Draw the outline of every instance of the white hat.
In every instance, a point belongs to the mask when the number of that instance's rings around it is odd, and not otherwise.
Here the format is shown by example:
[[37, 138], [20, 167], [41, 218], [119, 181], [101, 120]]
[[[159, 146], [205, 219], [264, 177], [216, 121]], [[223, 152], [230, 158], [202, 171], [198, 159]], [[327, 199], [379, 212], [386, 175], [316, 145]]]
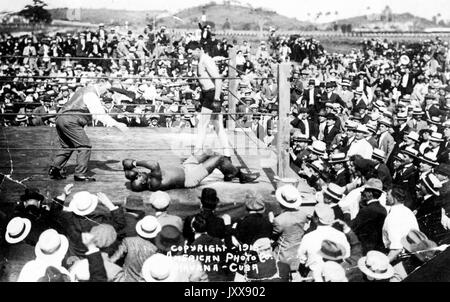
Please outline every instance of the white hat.
[[142, 275], [146, 282], [171, 282], [175, 281], [175, 264], [171, 257], [159, 253], [155, 253], [150, 257], [143, 263], [142, 270]]
[[74, 213], [80, 216], [85, 216], [90, 214], [96, 209], [98, 202], [98, 197], [86, 191], [82, 191], [74, 194], [72, 200], [69, 205], [69, 209]]
[[326, 261], [322, 266], [322, 277], [324, 282], [348, 282], [348, 280], [346, 276], [345, 270], [341, 265], [336, 262], [332, 261]]
[[364, 274], [377, 280], [390, 279], [394, 274], [394, 269], [389, 262], [389, 258], [384, 254], [378, 251], [373, 250], [368, 252], [366, 256], [359, 259], [358, 262], [358, 267]]
[[440, 194], [439, 189], [443, 188], [442, 187], [442, 183], [439, 180], [434, 174], [430, 173], [428, 173], [425, 177], [421, 178], [421, 180], [430, 191], [435, 195], [439, 196]]
[[382, 150], [377, 148], [376, 147], [373, 151], [372, 157], [375, 158], [383, 160], [387, 159], [386, 158], [386, 153]]
[[314, 140], [311, 146], [308, 146], [308, 149], [314, 153], [315, 153], [322, 156], [326, 155], [326, 146], [325, 142], [317, 140], [315, 142]]
[[433, 132], [430, 136], [430, 141], [437, 142], [442, 142], [444, 141], [443, 136], [442, 134], [437, 132]]
[[13, 244], [18, 243], [25, 239], [28, 235], [30, 233], [31, 227], [31, 222], [29, 219], [25, 218], [18, 217], [14, 217], [14, 218], [10, 220], [7, 226], [6, 230], [5, 239], [8, 243]]
[[37, 258], [45, 260], [62, 260], [65, 256], [68, 249], [69, 243], [67, 238], [63, 235], [59, 234], [56, 230], [52, 229], [48, 229], [41, 234], [35, 248], [36, 259]]
[[419, 142], [419, 138], [420, 138], [419, 134], [417, 132], [411, 131], [406, 137], [417, 142]]
[[278, 202], [283, 206], [290, 209], [298, 209], [300, 206], [302, 202], [301, 194], [300, 193], [293, 185], [289, 184], [288, 184], [278, 188], [276, 191], [275, 196]]
[[161, 191], [157, 191], [153, 193], [152, 193], [149, 199], [149, 203], [156, 209], [161, 210], [165, 209], [169, 206], [171, 199], [168, 193]]
[[149, 215], [144, 217], [144, 218], [137, 222], [136, 227], [136, 231], [138, 234], [140, 236], [148, 239], [155, 238], [160, 231], [161, 229], [161, 225], [158, 221], [156, 217]]
[[369, 134], [370, 132], [368, 130], [366, 125], [360, 124], [359, 124], [356, 129], [356, 132], [360, 132], [365, 134]]
[[333, 198], [333, 199], [340, 200], [344, 197], [345, 189], [345, 187], [342, 187], [334, 183], [330, 183], [324, 190], [324, 193], [329, 196]]

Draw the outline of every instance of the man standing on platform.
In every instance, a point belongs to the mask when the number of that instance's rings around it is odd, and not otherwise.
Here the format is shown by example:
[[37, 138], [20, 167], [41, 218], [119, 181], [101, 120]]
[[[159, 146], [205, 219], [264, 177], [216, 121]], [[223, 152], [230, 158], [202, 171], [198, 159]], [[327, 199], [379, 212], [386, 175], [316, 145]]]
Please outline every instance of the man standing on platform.
[[111, 86], [110, 82], [100, 82], [96, 84], [78, 89], [69, 101], [61, 108], [60, 113], [56, 121], [56, 127], [60, 144], [62, 149], [56, 153], [49, 171], [50, 177], [54, 179], [63, 179], [66, 177], [60, 172], [68, 161], [73, 152], [77, 150], [77, 164], [74, 177], [74, 181], [95, 181], [95, 178], [86, 176], [88, 169], [88, 164], [91, 153], [91, 143], [84, 129], [91, 122], [91, 118], [100, 121], [104, 125], [108, 127], [115, 127], [124, 132], [128, 129], [126, 125], [118, 122], [106, 114], [100, 100], [101, 96], [106, 93]]
[[[201, 44], [195, 41], [192, 41], [187, 44], [186, 49], [187, 52], [192, 54], [193, 58], [198, 60], [198, 70], [197, 74], [199, 83], [202, 91], [201, 92], [200, 100], [201, 104], [201, 115], [199, 116], [198, 129], [198, 135], [195, 147], [195, 154], [202, 154], [202, 151], [209, 123], [212, 121], [216, 132], [220, 140], [223, 150], [223, 154], [228, 165], [231, 165], [231, 149], [227, 134], [224, 128], [223, 115], [220, 115], [222, 108], [221, 96], [222, 84], [222, 80], [217, 66], [213, 59], [202, 49]], [[231, 181], [231, 179], [225, 179], [225, 181]]]

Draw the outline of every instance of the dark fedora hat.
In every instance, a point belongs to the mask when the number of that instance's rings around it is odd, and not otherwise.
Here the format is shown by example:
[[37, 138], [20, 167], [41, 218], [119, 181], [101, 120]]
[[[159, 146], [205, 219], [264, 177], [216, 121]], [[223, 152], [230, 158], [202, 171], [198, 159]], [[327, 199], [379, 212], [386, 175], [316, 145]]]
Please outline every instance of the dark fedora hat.
[[346, 247], [338, 243], [328, 240], [323, 240], [318, 254], [324, 259], [326, 260], [330, 260], [335, 261], [342, 260], [349, 257], [350, 255], [350, 250]]
[[144, 210], [144, 204], [143, 199], [141, 196], [137, 195], [129, 195], [128, 197], [127, 195], [123, 208], [127, 210], [135, 210], [133, 211], [140, 210]]
[[44, 200], [44, 196], [43, 195], [39, 193], [39, 189], [35, 188], [26, 188], [24, 194], [20, 196], [20, 200], [23, 202], [32, 199], [34, 199], [42, 202]]
[[199, 196], [202, 206], [206, 208], [214, 209], [220, 201], [217, 195], [217, 193], [215, 189], [211, 188], [204, 188], [202, 191], [200, 198]]
[[155, 243], [158, 249], [163, 252], [167, 252], [171, 251], [171, 247], [174, 246], [179, 246], [183, 244], [184, 240], [183, 236], [179, 229], [172, 225], [164, 225], [159, 233], [155, 239]]

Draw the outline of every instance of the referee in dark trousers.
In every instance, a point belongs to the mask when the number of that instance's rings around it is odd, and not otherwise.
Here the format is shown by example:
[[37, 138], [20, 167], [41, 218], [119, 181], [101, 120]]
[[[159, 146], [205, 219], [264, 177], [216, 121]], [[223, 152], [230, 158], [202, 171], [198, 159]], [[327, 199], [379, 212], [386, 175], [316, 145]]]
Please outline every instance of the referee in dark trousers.
[[74, 181], [95, 181], [95, 178], [86, 176], [88, 169], [88, 164], [91, 153], [91, 143], [84, 129], [93, 119], [100, 121], [104, 125], [108, 127], [115, 127], [124, 132], [128, 130], [127, 126], [114, 120], [111, 116], [107, 115], [101, 103], [100, 97], [104, 94], [111, 88], [111, 83], [104, 81], [89, 86], [78, 89], [71, 98], [62, 108], [59, 113], [61, 113], [56, 120], [56, 127], [59, 140], [62, 149], [56, 153], [49, 171], [50, 177], [54, 179], [64, 179], [65, 177], [61, 172], [67, 163], [72, 154], [76, 149], [77, 155], [77, 164], [75, 170]]

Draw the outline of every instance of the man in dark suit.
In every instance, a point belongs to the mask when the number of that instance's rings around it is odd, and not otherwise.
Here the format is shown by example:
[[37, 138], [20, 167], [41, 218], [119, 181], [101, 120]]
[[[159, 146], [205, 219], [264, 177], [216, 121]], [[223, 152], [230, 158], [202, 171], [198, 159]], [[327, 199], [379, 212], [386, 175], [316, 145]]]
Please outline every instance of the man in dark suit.
[[350, 184], [350, 174], [347, 168], [345, 163], [349, 160], [344, 153], [333, 153], [335, 154], [331, 154], [328, 163], [331, 167], [333, 173], [331, 173], [333, 178], [333, 182], [337, 185], [343, 187], [345, 187], [349, 182]]
[[252, 116], [252, 121], [250, 127], [252, 131], [258, 139], [263, 140], [266, 135], [264, 127], [260, 124], [261, 117], [260, 114], [256, 114]]
[[338, 103], [344, 108], [348, 108], [346, 104], [339, 95], [340, 94], [335, 93], [336, 83], [334, 82], [327, 82], [326, 85], [326, 91], [322, 96], [322, 100], [323, 102]]
[[442, 237], [446, 235], [447, 231], [441, 223], [441, 218], [442, 212], [440, 204], [437, 203], [437, 196], [440, 195], [439, 190], [443, 187], [440, 181], [434, 173], [429, 173], [420, 179], [419, 187], [420, 191], [418, 193], [422, 202], [418, 208], [416, 215], [420, 230], [421, 230], [432, 240], [438, 243]]
[[427, 94], [425, 97], [425, 108], [424, 106], [425, 118], [430, 121], [432, 117], [439, 117], [444, 114], [443, 113], [439, 108], [439, 101], [437, 97], [435, 95]]
[[412, 94], [415, 83], [415, 79], [413, 75], [410, 73], [410, 69], [405, 67], [402, 71], [401, 78], [400, 82], [397, 88], [402, 95], [411, 94]]
[[238, 221], [234, 230], [233, 233], [237, 240], [242, 244], [252, 245], [257, 239], [268, 237], [269, 239], [272, 235], [273, 231], [273, 226], [271, 222], [268, 217], [264, 214], [265, 210], [265, 205], [263, 199], [259, 196], [253, 193], [247, 193], [246, 197], [246, 208], [249, 214]]
[[336, 122], [338, 118], [337, 116], [331, 113], [326, 116], [326, 126], [324, 130], [324, 138], [323, 140], [326, 144], [328, 149], [329, 148], [331, 147], [331, 143], [335, 137], [340, 131], [340, 129], [336, 126]]
[[379, 199], [383, 193], [381, 180], [374, 178], [367, 180], [364, 191], [361, 194], [361, 200], [360, 204], [361, 208], [355, 218], [351, 223], [351, 228], [355, 233], [361, 242], [364, 256], [368, 251], [375, 250], [384, 252], [384, 245], [382, 237], [382, 229], [387, 213], [386, 209], [380, 204]]
[[398, 124], [392, 127], [394, 132], [392, 136], [393, 136], [395, 141], [397, 142], [401, 142], [402, 141], [404, 136], [408, 134], [410, 131], [410, 129], [406, 122], [407, 120], [407, 113], [403, 114], [398, 112], [397, 116], [397, 120]]
[[[206, 220], [206, 224], [207, 234], [213, 237], [221, 238], [225, 238], [226, 234], [226, 229], [224, 221], [214, 213], [217, 206], [220, 201], [218, 197], [215, 189], [209, 188], [204, 188], [201, 195], [200, 199], [202, 208], [200, 212]], [[183, 235], [185, 239], [187, 239], [188, 243], [192, 243], [195, 239], [194, 236], [195, 234], [191, 226], [194, 216], [189, 216], [185, 218], [183, 229]]]
[[292, 121], [291, 120], [291, 125], [295, 128], [300, 129], [301, 133], [305, 136], [309, 138], [313, 137], [318, 138], [319, 128], [317, 124], [310, 117], [309, 110], [305, 108], [301, 108], [300, 107], [298, 116]]
[[308, 89], [307, 89], [303, 92], [303, 96], [302, 103], [304, 103], [304, 107], [315, 110], [319, 111], [319, 101], [321, 97], [320, 91], [319, 89], [315, 87], [315, 81], [314, 79], [310, 79], [308, 83]]
[[385, 163], [386, 159], [386, 153], [382, 150], [375, 148], [372, 155], [372, 159], [374, 160], [374, 169], [377, 173], [376, 177], [380, 179], [382, 181], [383, 185], [383, 190], [388, 191], [392, 186], [392, 181], [393, 183], [392, 177], [390, 171], [386, 165]]
[[161, 113], [164, 113], [166, 109], [165, 105], [162, 103], [162, 99], [157, 97], [155, 100], [154, 105], [151, 106], [150, 109], [152, 113], [159, 114], [159, 117], [158, 124], [161, 126], [165, 124], [165, 116]]
[[417, 199], [414, 193], [416, 189], [416, 185], [418, 178], [419, 172], [417, 168], [413, 163], [418, 154], [418, 151], [408, 146], [406, 149], [400, 151], [400, 153], [394, 156], [394, 167], [396, 164], [396, 160], [399, 165], [398, 169], [394, 169], [393, 180], [393, 184], [397, 185], [402, 186], [411, 193], [411, 200], [404, 205], [412, 210], [415, 210], [417, 206]]

